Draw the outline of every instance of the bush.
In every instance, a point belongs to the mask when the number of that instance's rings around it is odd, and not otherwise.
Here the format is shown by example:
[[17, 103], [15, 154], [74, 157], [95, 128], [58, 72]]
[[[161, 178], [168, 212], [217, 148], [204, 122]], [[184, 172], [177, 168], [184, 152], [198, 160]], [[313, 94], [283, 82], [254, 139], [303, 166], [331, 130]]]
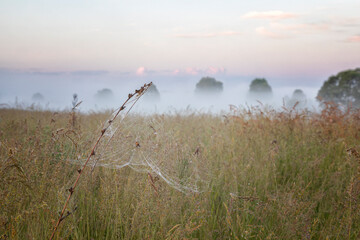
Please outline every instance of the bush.
[[32, 101], [37, 102], [45, 101], [44, 100], [44, 96], [40, 93], [35, 93], [34, 95], [33, 93], [32, 100]]
[[196, 88], [195, 92], [198, 93], [219, 93], [223, 91], [223, 83], [219, 81], [218, 81], [214, 78], [208, 77], [204, 77], [196, 84]]
[[96, 93], [95, 98], [99, 100], [112, 100], [114, 98], [114, 94], [113, 94], [112, 90], [108, 89], [109, 88], [105, 88], [101, 90], [100, 90]]
[[160, 94], [155, 84], [152, 84], [148, 89], [144, 96], [144, 99], [151, 101], [158, 101], [160, 98]]
[[251, 82], [249, 90], [249, 96], [251, 99], [266, 100], [272, 97], [272, 89], [265, 78], [256, 78]]

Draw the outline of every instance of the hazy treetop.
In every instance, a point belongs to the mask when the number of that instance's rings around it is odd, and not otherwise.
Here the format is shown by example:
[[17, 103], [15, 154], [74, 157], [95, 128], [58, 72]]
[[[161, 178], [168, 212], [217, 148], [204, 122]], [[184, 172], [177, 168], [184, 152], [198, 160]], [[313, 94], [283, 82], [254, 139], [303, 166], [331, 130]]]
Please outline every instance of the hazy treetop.
[[218, 82], [215, 78], [209, 77], [204, 77], [200, 79], [200, 80], [196, 85], [196, 92], [209, 93], [222, 92], [223, 90], [223, 83], [219, 81]]
[[33, 93], [32, 100], [35, 101], [43, 101], [44, 100], [44, 96], [40, 93], [35, 93], [34, 95]]
[[300, 89], [295, 89], [291, 97], [292, 98], [286, 97], [284, 98], [285, 106], [291, 109], [293, 108], [298, 109], [303, 109], [307, 107], [307, 100], [306, 96], [302, 90]]
[[294, 90], [294, 91], [292, 95], [292, 98], [295, 99], [305, 99], [306, 97], [306, 96], [302, 90], [301, 89], [298, 89]]
[[148, 89], [144, 96], [145, 99], [150, 100], [159, 100], [160, 98], [160, 94], [155, 84], [153, 83]]
[[355, 107], [360, 107], [360, 68], [356, 68], [358, 69], [342, 71], [335, 76], [331, 76], [327, 81], [326, 80], [318, 93], [317, 98], [321, 102], [325, 101], [329, 101], [345, 106], [348, 104], [352, 104]]
[[96, 98], [101, 99], [110, 99], [114, 97], [114, 95], [112, 91], [113, 90], [111, 90], [107, 88], [103, 88], [105, 89], [98, 90], [95, 96]]
[[271, 86], [270, 86], [265, 78], [257, 78], [253, 80], [250, 85], [250, 90], [249, 88], [250, 93], [271, 93], [272, 91], [272, 90]]

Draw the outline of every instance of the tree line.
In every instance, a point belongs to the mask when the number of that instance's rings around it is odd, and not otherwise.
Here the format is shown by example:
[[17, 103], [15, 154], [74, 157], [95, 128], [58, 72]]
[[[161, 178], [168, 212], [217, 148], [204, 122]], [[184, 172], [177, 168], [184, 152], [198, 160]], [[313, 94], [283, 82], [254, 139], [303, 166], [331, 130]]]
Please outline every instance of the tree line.
[[[318, 93], [316, 98], [321, 104], [328, 103], [332, 103], [344, 108], [350, 106], [356, 108], [360, 108], [360, 68], [355, 68], [357, 69], [343, 71], [334, 76], [330, 76], [323, 84]], [[265, 101], [271, 98], [273, 94], [271, 87], [265, 78], [256, 78], [250, 83], [248, 97], [251, 99], [256, 99]], [[196, 85], [196, 92], [201, 93], [219, 93], [223, 91], [223, 83], [211, 77], [203, 77]], [[285, 99], [285, 103], [290, 107], [304, 105], [307, 97], [301, 89], [295, 89], [291, 97]]]
[[[316, 99], [322, 104], [328, 102], [335, 104], [341, 107], [346, 107], [350, 105], [356, 108], [360, 108], [360, 68], [356, 68], [340, 72], [336, 76], [331, 76], [324, 82], [317, 95]], [[254, 78], [249, 86], [248, 95], [249, 100], [255, 100], [266, 101], [272, 98], [273, 94], [272, 89], [268, 82], [265, 78]], [[200, 79], [198, 83], [196, 84], [195, 93], [201, 95], [207, 95], [220, 94], [223, 90], [223, 83], [212, 77], [207, 76]], [[295, 106], [304, 107], [306, 100], [306, 94], [300, 89], [295, 89], [291, 97], [286, 97], [285, 102], [286, 106], [291, 107]], [[114, 98], [114, 95], [111, 89], [105, 88], [97, 92], [94, 97], [98, 100], [110, 100]], [[153, 84], [145, 95], [145, 99], [151, 101], [156, 101], [160, 100], [160, 94], [155, 84]], [[33, 102], [37, 102], [44, 101], [44, 96], [40, 93], [35, 93], [32, 97]]]

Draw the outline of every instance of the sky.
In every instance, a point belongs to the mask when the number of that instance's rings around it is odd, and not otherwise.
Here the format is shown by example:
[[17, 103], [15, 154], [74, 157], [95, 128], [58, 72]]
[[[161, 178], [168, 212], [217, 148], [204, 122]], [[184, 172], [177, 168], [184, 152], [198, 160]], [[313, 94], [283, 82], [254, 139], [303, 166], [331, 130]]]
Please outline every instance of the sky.
[[[344, 70], [360, 67], [360, 1], [356, 0], [258, 0], [250, 1], [212, 0], [182, 1], [162, 0], [133, 0], [129, 1], [111, 0], [80, 0], [76, 1], [64, 0], [38, 0], [34, 1], [18, 0], [1, 0], [0, 5], [0, 88], [0, 101], [23, 94], [30, 95], [30, 90], [21, 88], [29, 85], [50, 88], [63, 81], [83, 89], [85, 84], [95, 91], [97, 87], [105, 86], [111, 88], [116, 81], [140, 83], [149, 80], [158, 80], [160, 85], [171, 80], [184, 82], [181, 86], [190, 85], [203, 76], [212, 76], [229, 83], [232, 89], [249, 83], [253, 77], [265, 77], [274, 86], [280, 88], [291, 88], [295, 87], [312, 88], [310, 95], [315, 95], [316, 91], [329, 76]], [[158, 87], [166, 91], [172, 87]]]

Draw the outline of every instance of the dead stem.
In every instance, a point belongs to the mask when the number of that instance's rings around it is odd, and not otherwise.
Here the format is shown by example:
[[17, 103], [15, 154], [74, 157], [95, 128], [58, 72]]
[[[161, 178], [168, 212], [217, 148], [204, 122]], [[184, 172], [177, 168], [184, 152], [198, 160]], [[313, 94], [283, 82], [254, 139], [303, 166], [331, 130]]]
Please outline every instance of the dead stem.
[[71, 214], [65, 215], [65, 217], [64, 218], [64, 214], [68, 205], [69, 201], [75, 190], [81, 176], [90, 159], [94, 154], [95, 156], [95, 150], [97, 146], [101, 140], [109, 126], [111, 125], [120, 113], [121, 111], [125, 109], [125, 105], [132, 99], [136, 99], [135, 100], [129, 109], [126, 113], [126, 116], [138, 100], [147, 90], [152, 84], [152, 82], [148, 83], [150, 84], [145, 84], [139, 89], [135, 90], [135, 94], [129, 94], [127, 99], [122, 105], [113, 117], [112, 119], [108, 120], [108, 124], [107, 127], [101, 130], [101, 133], [94, 145], [87, 159], [82, 168], [78, 170], [78, 176], [75, 181], [73, 185], [73, 186], [68, 189], [69, 193], [68, 197], [61, 212], [57, 222], [55, 226], [54, 227], [50, 240], [52, 240], [54, 237], [59, 225], [65, 218]]

